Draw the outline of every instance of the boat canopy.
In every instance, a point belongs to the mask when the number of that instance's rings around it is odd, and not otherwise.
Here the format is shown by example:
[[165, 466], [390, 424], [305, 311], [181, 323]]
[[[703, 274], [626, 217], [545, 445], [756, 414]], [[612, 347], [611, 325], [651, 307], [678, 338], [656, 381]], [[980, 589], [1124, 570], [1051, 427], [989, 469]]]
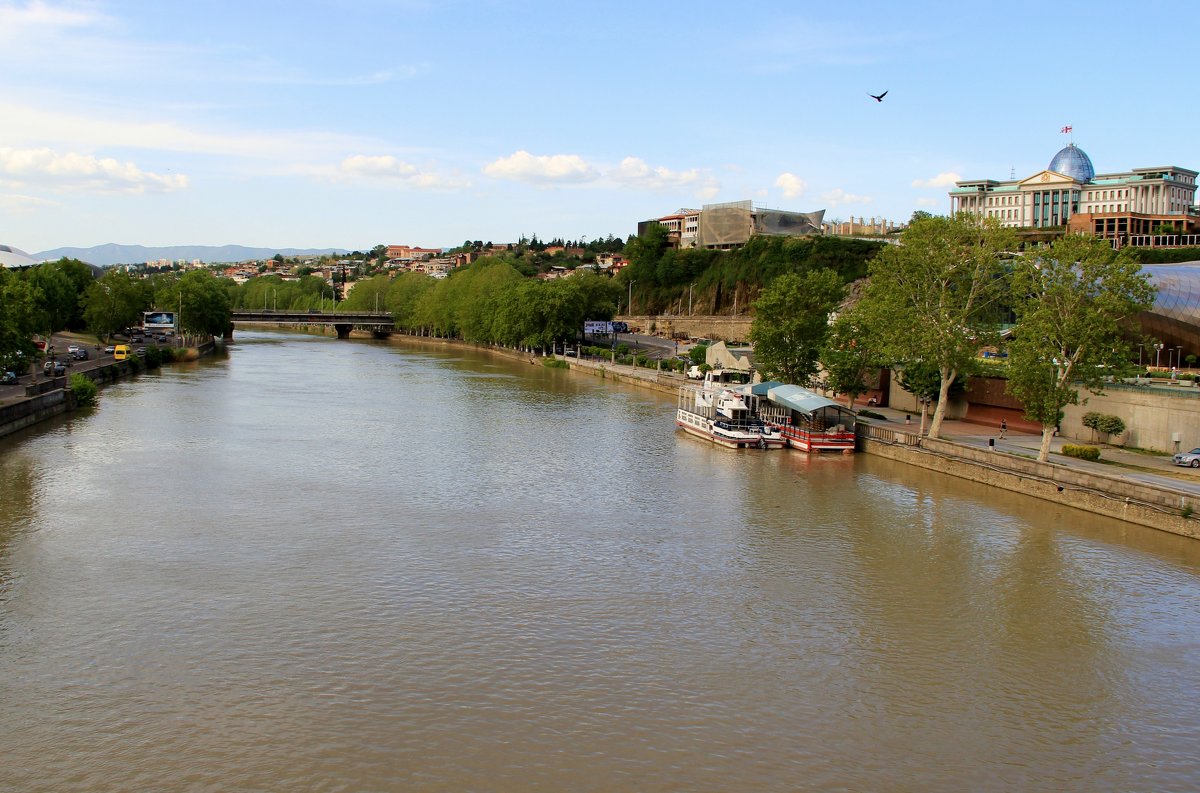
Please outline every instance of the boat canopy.
[[738, 393], [752, 395], [760, 397], [767, 397], [770, 389], [776, 387], [784, 385], [783, 383], [776, 381], [766, 381], [757, 383], [738, 386], [737, 388], [731, 389]]
[[764, 383], [756, 385], [768, 385], [767, 394], [769, 401], [796, 411], [810, 415], [816, 411], [828, 407], [832, 407], [844, 410], [843, 406], [834, 401], [809, 390], [796, 385], [786, 384], [782, 385]]

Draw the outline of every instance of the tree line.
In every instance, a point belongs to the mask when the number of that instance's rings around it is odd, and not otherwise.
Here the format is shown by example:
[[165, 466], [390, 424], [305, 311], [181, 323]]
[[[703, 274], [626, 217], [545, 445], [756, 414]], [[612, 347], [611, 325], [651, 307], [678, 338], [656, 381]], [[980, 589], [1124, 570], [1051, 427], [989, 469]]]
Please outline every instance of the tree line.
[[89, 331], [103, 340], [126, 328], [140, 324], [144, 312], [153, 309], [176, 312], [177, 329], [180, 333], [205, 336], [222, 334], [228, 327], [230, 320], [230, 280], [218, 278], [208, 271], [168, 272], [138, 278], [121, 269], [109, 269], [96, 279], [91, 267], [75, 259], [66, 258], [19, 270], [0, 269], [0, 370], [23, 372], [35, 361], [38, 352], [34, 340], [35, 336], [48, 337], [62, 331]]

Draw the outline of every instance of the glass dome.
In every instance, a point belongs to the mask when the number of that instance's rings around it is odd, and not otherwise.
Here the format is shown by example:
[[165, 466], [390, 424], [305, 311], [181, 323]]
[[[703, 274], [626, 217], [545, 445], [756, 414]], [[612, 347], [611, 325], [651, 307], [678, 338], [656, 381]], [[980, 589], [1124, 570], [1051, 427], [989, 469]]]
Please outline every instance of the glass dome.
[[1086, 153], [1071, 143], [1056, 154], [1048, 166], [1049, 170], [1067, 175], [1080, 182], [1086, 183], [1091, 181], [1095, 175], [1094, 168], [1090, 159]]

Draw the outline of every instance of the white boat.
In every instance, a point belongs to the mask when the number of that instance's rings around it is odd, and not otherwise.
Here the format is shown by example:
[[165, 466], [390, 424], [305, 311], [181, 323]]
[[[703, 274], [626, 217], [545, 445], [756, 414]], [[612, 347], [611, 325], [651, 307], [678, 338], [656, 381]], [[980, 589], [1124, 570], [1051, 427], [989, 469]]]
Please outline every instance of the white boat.
[[776, 428], [769, 426], [751, 413], [743, 396], [735, 391], [725, 388], [684, 387], [680, 391], [676, 419], [676, 426], [688, 433], [729, 448], [756, 448], [760, 449], [781, 448], [784, 444], [782, 433]]

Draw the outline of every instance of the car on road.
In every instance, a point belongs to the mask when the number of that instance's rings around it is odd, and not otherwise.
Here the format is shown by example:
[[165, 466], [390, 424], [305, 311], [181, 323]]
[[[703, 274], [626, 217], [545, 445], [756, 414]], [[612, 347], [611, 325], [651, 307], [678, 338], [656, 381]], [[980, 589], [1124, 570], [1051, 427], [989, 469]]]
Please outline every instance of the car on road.
[[89, 353], [87, 349], [82, 347], [77, 347], [71, 354], [75, 360], [89, 360]]
[[1176, 454], [1173, 458], [1173, 464], [1181, 466], [1187, 466], [1195, 468], [1200, 468], [1200, 447], [1192, 449], [1190, 452]]
[[104, 354], [109, 355], [114, 354], [115, 350], [115, 345], [107, 345], [104, 349]]
[[46, 360], [43, 366], [43, 371], [45, 375], [54, 377], [65, 376], [66, 372], [66, 366], [62, 361], [52, 360]]
[[0, 376], [0, 385], [10, 385], [18, 383], [18, 377], [15, 372], [9, 371], [4, 371]]
[[68, 354], [74, 355], [80, 348], [79, 345], [73, 344], [70, 344], [67, 349]]

